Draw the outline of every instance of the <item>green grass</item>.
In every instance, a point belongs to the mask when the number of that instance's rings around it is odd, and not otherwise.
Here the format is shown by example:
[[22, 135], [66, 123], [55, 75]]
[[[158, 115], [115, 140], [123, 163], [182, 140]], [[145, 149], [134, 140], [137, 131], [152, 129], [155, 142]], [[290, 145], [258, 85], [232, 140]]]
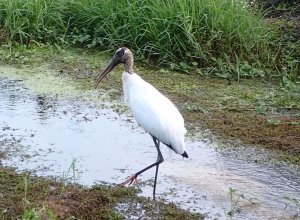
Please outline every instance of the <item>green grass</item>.
[[64, 1], [54, 0], [14, 0], [10, 1], [4, 0], [0, 0], [0, 16], [1, 24], [2, 28], [6, 34], [9, 41], [17, 41], [21, 43], [28, 44], [37, 41], [37, 42], [41, 41], [46, 42], [59, 41], [59, 38], [63, 36], [66, 30], [65, 20], [63, 18], [64, 5]]
[[144, 1], [107, 1], [90, 0], [71, 3], [70, 8], [70, 13], [67, 17], [71, 17], [70, 29], [78, 31], [75, 35], [81, 34], [76, 40], [89, 46], [99, 45], [99, 46], [114, 50], [118, 47], [124, 45], [134, 49], [136, 53], [143, 57], [156, 59], [159, 63], [176, 64], [183, 60], [187, 63], [186, 67], [189, 67], [192, 62], [197, 66], [201, 67], [218, 65], [218, 59], [225, 60], [231, 62], [236, 62], [237, 57], [242, 60], [247, 60], [251, 63], [255, 63], [259, 59], [263, 62], [269, 62], [268, 57], [264, 55], [268, 52], [268, 45], [274, 35], [260, 17], [256, 16], [240, 4], [235, 1], [212, 0], [194, 0], [162, 1], [158, 0]]
[[74, 44], [89, 47], [99, 47], [103, 49], [114, 50], [119, 47], [124, 46], [130, 47], [139, 58], [149, 58], [155, 64], [163, 64], [175, 69], [179, 69], [190, 72], [198, 68], [206, 68], [204, 72], [208, 75], [212, 74], [228, 78], [287, 75], [296, 79], [300, 68], [298, 64], [300, 55], [290, 49], [294, 44], [288, 48], [280, 43], [281, 39], [275, 26], [268, 25], [259, 13], [253, 13], [242, 1], [234, 0], [150, 0], [124, 0], [120, 1], [106, 0], [10, 0], [0, 0], [0, 28], [9, 42], [18, 42], [24, 44], [34, 43], [67, 45]]

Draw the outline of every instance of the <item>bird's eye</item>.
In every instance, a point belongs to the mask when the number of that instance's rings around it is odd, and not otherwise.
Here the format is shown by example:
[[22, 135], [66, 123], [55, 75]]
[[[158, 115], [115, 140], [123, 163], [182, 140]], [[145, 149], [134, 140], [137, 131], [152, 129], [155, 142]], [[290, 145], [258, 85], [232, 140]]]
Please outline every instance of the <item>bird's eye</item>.
[[124, 50], [125, 52], [124, 48], [121, 48], [116, 51], [116, 56], [120, 58], [124, 55]]

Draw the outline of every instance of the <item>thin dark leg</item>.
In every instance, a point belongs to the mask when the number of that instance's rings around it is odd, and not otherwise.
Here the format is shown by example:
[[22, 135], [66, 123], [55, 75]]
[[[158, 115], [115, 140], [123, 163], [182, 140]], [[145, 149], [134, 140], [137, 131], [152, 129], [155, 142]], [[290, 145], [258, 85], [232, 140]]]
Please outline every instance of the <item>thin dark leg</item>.
[[153, 200], [155, 200], [155, 196], [156, 188], [157, 178], [159, 166], [159, 164], [163, 162], [164, 160], [159, 147], [160, 145], [160, 141], [156, 139], [156, 138], [152, 136], [154, 142], [158, 152], [157, 162], [158, 162], [156, 166], [155, 178], [154, 182], [153, 193]]
[[157, 161], [156, 162], [141, 170], [130, 177], [124, 182], [117, 185], [124, 185], [128, 184], [130, 185], [138, 176], [139, 175], [144, 172], [153, 167], [156, 166], [156, 170], [155, 177], [153, 193], [153, 198], [155, 201], [155, 194], [157, 178], [158, 170], [160, 162], [161, 164], [164, 160], [162, 154], [159, 147], [160, 143], [156, 138], [152, 136], [156, 148], [158, 153]]
[[159, 166], [159, 164], [156, 165], [156, 170], [154, 183], [153, 192], [153, 200], [155, 200], [155, 196], [156, 188], [157, 178]]

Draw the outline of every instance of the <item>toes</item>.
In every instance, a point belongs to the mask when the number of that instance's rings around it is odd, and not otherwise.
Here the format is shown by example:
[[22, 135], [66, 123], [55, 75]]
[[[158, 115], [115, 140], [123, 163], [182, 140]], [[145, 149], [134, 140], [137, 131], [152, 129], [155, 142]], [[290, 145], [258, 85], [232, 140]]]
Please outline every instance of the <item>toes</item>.
[[127, 179], [127, 180], [117, 185], [118, 186], [125, 186], [126, 184], [130, 185], [134, 182], [136, 182], [137, 176], [135, 175], [133, 175], [128, 178]]

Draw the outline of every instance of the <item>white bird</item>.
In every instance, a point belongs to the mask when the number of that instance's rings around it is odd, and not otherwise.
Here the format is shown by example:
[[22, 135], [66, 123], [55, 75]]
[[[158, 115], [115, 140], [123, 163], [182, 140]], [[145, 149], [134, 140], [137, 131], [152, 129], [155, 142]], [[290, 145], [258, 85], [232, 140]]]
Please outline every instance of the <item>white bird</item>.
[[112, 58], [105, 68], [101, 72], [95, 86], [96, 89], [102, 79], [113, 69], [119, 64], [123, 63], [125, 67], [125, 70], [122, 75], [122, 79], [124, 95], [124, 100], [129, 104], [134, 117], [139, 125], [148, 133], [152, 136], [156, 148], [158, 153], [157, 161], [149, 166], [129, 177], [125, 182], [121, 183], [123, 185], [130, 184], [137, 179], [137, 176], [149, 169], [156, 166], [153, 194], [153, 198], [155, 201], [155, 193], [159, 164], [164, 161], [160, 148], [160, 141], [178, 154], [182, 155], [184, 157], [188, 158], [185, 148], [184, 136], [186, 132], [184, 125], [184, 119], [173, 103], [150, 84], [144, 80], [133, 71], [133, 54], [128, 48], [122, 47], [117, 50]]

